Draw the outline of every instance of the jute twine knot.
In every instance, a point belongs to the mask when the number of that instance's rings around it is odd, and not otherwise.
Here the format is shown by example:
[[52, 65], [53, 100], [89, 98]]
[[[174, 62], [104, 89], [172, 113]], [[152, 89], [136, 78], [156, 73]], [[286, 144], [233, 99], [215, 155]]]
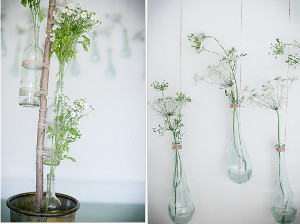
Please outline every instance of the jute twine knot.
[[231, 103], [230, 106], [230, 108], [239, 108], [241, 106], [239, 104]]
[[56, 2], [56, 6], [62, 7], [66, 7], [68, 5], [66, 3], [58, 2]]
[[280, 148], [275, 147], [275, 150], [278, 152], [284, 152], [285, 151], [285, 147], [278, 147]]
[[172, 149], [182, 149], [182, 145], [174, 145], [173, 144]]

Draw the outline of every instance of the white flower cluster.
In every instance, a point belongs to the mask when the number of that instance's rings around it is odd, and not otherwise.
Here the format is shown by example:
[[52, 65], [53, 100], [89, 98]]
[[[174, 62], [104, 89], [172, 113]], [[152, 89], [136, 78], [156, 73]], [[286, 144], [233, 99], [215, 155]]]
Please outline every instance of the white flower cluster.
[[88, 114], [87, 109], [91, 107], [85, 102], [85, 99], [83, 99], [77, 100], [77, 99], [73, 102], [68, 104], [68, 113], [72, 118], [77, 119], [83, 116], [87, 116]]
[[57, 23], [53, 27], [50, 33], [50, 40], [53, 42], [55, 39], [55, 30], [61, 28], [60, 24], [66, 22], [66, 21], [71, 22], [76, 22], [75, 26], [76, 25], [83, 24], [87, 24], [89, 23], [94, 24], [85, 31], [88, 32], [92, 32], [96, 29], [96, 25], [100, 23], [98, 15], [94, 12], [87, 11], [89, 10], [87, 9], [83, 9], [79, 1], [75, 8], [71, 3], [66, 6], [61, 12], [59, 11], [54, 11], [53, 14], [54, 18]]
[[180, 101], [176, 100], [176, 98], [174, 97], [163, 97], [165, 98], [160, 98], [154, 101], [151, 107], [157, 114], [162, 116], [164, 117], [177, 116], [179, 112], [180, 106], [181, 106]]
[[208, 66], [208, 74], [206, 75], [199, 75], [195, 74], [194, 76], [194, 80], [196, 84], [199, 81], [204, 81], [208, 83], [209, 84], [218, 86], [221, 89], [227, 89], [231, 88], [234, 84], [234, 76], [232, 72], [232, 71], [227, 63], [223, 61], [222, 61], [216, 66]]
[[256, 89], [248, 90], [248, 86], [243, 90], [248, 93], [247, 100], [248, 103], [254, 106], [263, 107], [274, 110], [278, 110], [282, 109], [285, 104], [286, 101], [293, 84], [297, 79], [296, 77], [288, 78], [277, 77], [272, 80], [268, 81], [264, 84], [258, 89]]

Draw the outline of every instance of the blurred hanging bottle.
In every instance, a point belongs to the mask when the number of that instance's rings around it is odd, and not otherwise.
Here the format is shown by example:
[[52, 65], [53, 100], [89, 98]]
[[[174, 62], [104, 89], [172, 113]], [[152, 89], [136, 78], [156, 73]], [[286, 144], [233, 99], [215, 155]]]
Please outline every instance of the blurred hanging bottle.
[[108, 49], [108, 66], [106, 72], [106, 76], [109, 78], [114, 78], [116, 75], [115, 69], [113, 64], [112, 57], [112, 49]]
[[123, 29], [123, 32], [124, 44], [122, 52], [122, 56], [127, 58], [131, 56], [131, 52], [129, 44], [128, 35], [127, 29]]
[[39, 48], [38, 43], [39, 30], [39, 26], [33, 26], [33, 36], [31, 44], [27, 47], [25, 51], [23, 56], [22, 67], [22, 72], [19, 93], [19, 105], [25, 107], [38, 107], [40, 104], [40, 81], [42, 72], [43, 64], [44, 66], [43, 59], [43, 51]]
[[187, 184], [185, 175], [182, 164], [182, 158], [181, 154], [182, 146], [180, 142], [173, 143], [174, 162], [175, 162], [174, 169], [172, 189], [171, 195], [171, 199], [168, 206], [169, 216], [171, 220], [174, 224], [187, 224], [191, 219], [195, 211], [194, 203], [193, 201]]
[[78, 76], [80, 73], [80, 68], [79, 63], [76, 57], [75, 59], [72, 63], [71, 70], [71, 74], [74, 76]]
[[244, 139], [242, 133], [242, 128], [240, 118], [240, 109], [238, 104], [231, 104], [232, 122], [232, 128], [231, 133], [230, 146], [228, 160], [228, 168], [227, 172], [230, 179], [235, 183], [241, 184], [246, 182], [251, 179], [252, 173], [252, 168], [250, 159]]
[[97, 44], [96, 40], [95, 40], [92, 45], [91, 55], [90, 57], [91, 61], [96, 63], [100, 61], [100, 53], [99, 53]]
[[7, 55], [7, 51], [6, 46], [4, 39], [3, 28], [1, 28], [1, 57], [5, 57]]
[[289, 182], [285, 164], [285, 144], [275, 146], [277, 152], [276, 177], [275, 187], [274, 190], [271, 210], [274, 218], [278, 223], [285, 223], [287, 224], [293, 222], [295, 219], [297, 210], [292, 191]]
[[48, 173], [47, 176], [47, 190], [46, 195], [42, 202], [42, 211], [46, 213], [53, 213], [61, 211], [61, 204], [60, 200], [56, 197], [55, 192], [55, 176], [53, 172], [52, 174]]

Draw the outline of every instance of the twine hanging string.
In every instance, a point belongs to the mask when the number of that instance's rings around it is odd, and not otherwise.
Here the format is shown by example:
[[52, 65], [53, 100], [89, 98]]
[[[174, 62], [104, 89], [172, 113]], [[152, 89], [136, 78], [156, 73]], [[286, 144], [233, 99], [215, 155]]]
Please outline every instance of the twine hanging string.
[[[242, 45], [242, 38], [243, 22], [243, 0], [241, 0], [241, 4], [240, 9], [241, 13], [240, 14], [240, 39], [241, 47]], [[242, 58], [240, 58], [240, 84], [239, 82], [240, 86], [240, 94], [242, 90]]]
[[[180, 42], [179, 47], [180, 51], [179, 56], [179, 79], [180, 89], [180, 93], [182, 90], [182, 0], [180, 0]], [[172, 149], [182, 149], [182, 145], [174, 145], [173, 144]]]
[[182, 0], [180, 0], [180, 61], [179, 68], [180, 88], [180, 93], [182, 90]]
[[[286, 112], [285, 127], [285, 143], [287, 139], [287, 119], [288, 103], [288, 97], [287, 95], [286, 106]], [[288, 21], [288, 22], [290, 26], [291, 12], [291, 4], [290, 0], [289, 0]], [[290, 63], [288, 61], [287, 74], [287, 78], [289, 78]], [[290, 48], [288, 45], [288, 58], [290, 54]]]

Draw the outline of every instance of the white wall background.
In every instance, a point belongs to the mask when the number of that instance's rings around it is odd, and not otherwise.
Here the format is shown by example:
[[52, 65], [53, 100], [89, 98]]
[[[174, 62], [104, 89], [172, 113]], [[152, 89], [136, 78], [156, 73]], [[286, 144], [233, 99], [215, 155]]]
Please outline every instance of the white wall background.
[[[276, 159], [274, 149], [276, 142], [276, 114], [271, 111], [253, 107], [242, 108], [241, 112], [244, 137], [246, 141], [252, 162], [253, 170], [252, 179], [246, 184], [238, 185], [231, 182], [227, 176], [226, 170], [230, 125], [230, 112], [228, 99], [224, 96], [224, 92], [215, 87], [203, 83], [196, 86], [193, 81], [193, 74], [198, 73], [203, 74], [209, 64], [216, 64], [218, 59], [206, 53], [198, 55], [187, 40], [187, 35], [193, 32], [203, 32], [217, 37], [227, 49], [233, 45], [249, 55], [242, 60], [242, 85], [256, 86], [278, 75], [287, 75], [287, 64], [268, 55], [270, 44], [278, 37], [285, 41], [300, 40], [300, 2], [296, 0], [291, 0], [291, 24], [288, 23], [288, 1], [278, 0], [261, 0], [243, 1], [243, 31], [241, 36], [240, 27], [240, 0], [190, 0], [183, 2], [183, 34], [182, 91], [192, 98], [192, 103], [186, 106], [184, 110], [184, 129], [186, 133], [183, 138], [183, 156], [185, 170], [191, 193], [195, 203], [196, 211], [190, 224], [203, 223], [216, 224], [225, 223], [236, 224], [240, 223], [247, 224], [253, 223], [264, 224], [274, 223], [270, 208], [275, 178], [275, 163]], [[168, 80], [170, 86], [168, 93], [174, 95], [179, 89], [179, 35], [180, 1], [163, 0], [161, 1], [149, 1], [148, 12], [148, 99], [151, 104], [159, 95], [149, 85], [154, 81]], [[149, 108], [148, 117], [148, 172], [149, 224], [170, 223], [167, 208], [171, 192], [173, 169], [173, 156], [171, 148], [172, 137], [168, 134], [162, 137], [152, 132], [152, 128], [158, 125], [163, 120]], [[298, 209], [300, 209], [300, 180], [299, 176], [300, 164], [299, 136], [300, 130], [300, 107], [298, 101], [300, 94], [300, 83], [298, 80], [289, 98], [287, 139], [285, 143], [289, 149], [286, 154], [287, 168], [291, 186], [293, 190]], [[299, 74], [299, 70], [291, 70], [291, 74]], [[299, 213], [294, 223], [300, 223]]]
[[[132, 56], [124, 59], [121, 54], [123, 47], [123, 34], [120, 26], [114, 27], [110, 40], [101, 34], [98, 38], [97, 43], [101, 58], [97, 64], [90, 61], [91, 51], [86, 54], [81, 47], [77, 59], [80, 70], [79, 76], [73, 76], [71, 67], [65, 79], [65, 93], [70, 96], [85, 97], [96, 109], [88, 118], [84, 119], [80, 125], [81, 131], [84, 135], [82, 139], [71, 145], [70, 156], [76, 158], [77, 162], [63, 161], [56, 171], [56, 192], [68, 194], [75, 197], [82, 202], [138, 203], [144, 203], [145, 199], [145, 79], [144, 64], [145, 46], [142, 41], [133, 41], [133, 36], [145, 28], [145, 19], [144, 1], [136, 0], [91, 1], [83, 0], [82, 5], [97, 12], [104, 25], [97, 26], [101, 29], [112, 25], [104, 14], [122, 13], [123, 17], [122, 22], [128, 30], [128, 35]], [[29, 30], [30, 26], [27, 17], [28, 9], [21, 6], [20, 1], [2, 0], [2, 12], [6, 15], [2, 21], [3, 35], [7, 50], [7, 55], [2, 58], [2, 147], [1, 151], [2, 189], [2, 198], [7, 198], [15, 194], [31, 191], [35, 191], [35, 152], [38, 115], [38, 109], [23, 108], [18, 105], [18, 92], [20, 80], [20, 73], [16, 76], [12, 76], [11, 69], [14, 65], [17, 43], [16, 25]], [[111, 79], [105, 76], [108, 62], [107, 51], [109, 40], [112, 44], [113, 61], [116, 71], [116, 77]], [[51, 61], [49, 91], [52, 95], [56, 79], [55, 75], [58, 70], [58, 64], [55, 58]], [[18, 65], [21, 72], [22, 55], [27, 45], [28, 33], [21, 35], [20, 41], [21, 45]], [[44, 45], [45, 20], [40, 31], [40, 46]], [[49, 1], [42, 1], [46, 9]], [[45, 168], [44, 179], [49, 169]]]

